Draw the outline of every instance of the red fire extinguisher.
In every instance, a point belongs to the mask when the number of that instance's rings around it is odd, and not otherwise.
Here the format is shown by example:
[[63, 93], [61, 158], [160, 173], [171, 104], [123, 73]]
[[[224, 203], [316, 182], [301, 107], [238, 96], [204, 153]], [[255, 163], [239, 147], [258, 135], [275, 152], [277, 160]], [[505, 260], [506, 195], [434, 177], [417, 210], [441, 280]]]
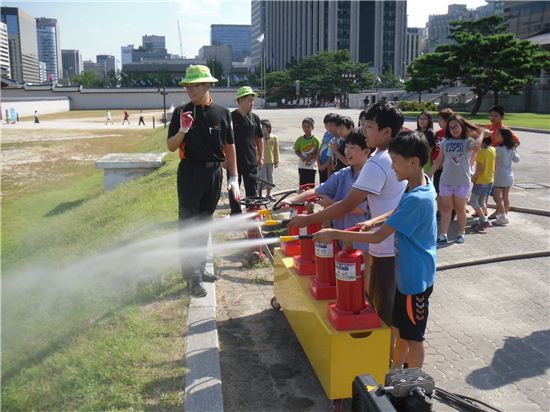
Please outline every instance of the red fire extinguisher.
[[319, 242], [315, 242], [315, 252], [316, 276], [310, 279], [310, 292], [315, 299], [318, 300], [334, 299], [336, 295], [335, 257], [339, 250], [339, 244], [336, 240], [329, 243]]
[[[315, 275], [315, 247], [313, 239], [305, 236], [306, 235], [312, 235], [321, 229], [320, 223], [313, 223], [299, 229], [299, 235], [303, 236], [305, 237], [300, 239], [300, 254], [295, 256], [294, 257], [294, 265], [298, 274], [301, 276], [310, 276]], [[318, 201], [321, 198], [318, 196], [311, 196], [305, 200], [304, 204], [306, 205], [306, 214], [312, 214], [313, 212], [314, 202]]]
[[[262, 206], [266, 206], [270, 200], [262, 197], [249, 197], [241, 199], [240, 203], [245, 206], [247, 213], [260, 212]], [[249, 264], [264, 260], [266, 256], [260, 244], [246, 252], [246, 258]], [[259, 227], [249, 228], [247, 232], [247, 237], [249, 240], [261, 238]], [[256, 213], [252, 218], [260, 223], [262, 220], [262, 213]]]
[[[286, 242], [281, 243], [281, 249], [282, 253], [286, 256], [295, 256], [300, 254], [300, 242], [296, 240], [292, 241]], [[308, 204], [302, 203], [294, 203], [289, 205], [290, 207], [290, 219], [296, 216], [305, 212]], [[288, 227], [288, 236], [296, 236], [300, 235], [300, 229], [297, 227]], [[296, 193], [300, 193], [315, 187], [316, 186], [313, 184], [300, 185]]]
[[[365, 263], [363, 253], [361, 250], [353, 248], [353, 242], [346, 242], [345, 248], [336, 255], [335, 262], [336, 287], [337, 301], [328, 305], [328, 318], [332, 325], [338, 330], [353, 330], [377, 328], [381, 326], [381, 321], [370, 304], [365, 298], [365, 283], [364, 279]], [[345, 230], [352, 231], [356, 231], [360, 230], [359, 225]]]

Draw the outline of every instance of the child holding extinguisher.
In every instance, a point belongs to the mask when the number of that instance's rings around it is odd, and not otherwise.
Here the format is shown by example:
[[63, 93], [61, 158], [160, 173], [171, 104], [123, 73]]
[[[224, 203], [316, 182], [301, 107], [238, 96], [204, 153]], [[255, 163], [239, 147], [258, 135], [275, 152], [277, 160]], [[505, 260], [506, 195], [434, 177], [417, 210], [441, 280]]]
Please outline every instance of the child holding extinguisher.
[[[430, 147], [426, 139], [415, 132], [403, 132], [389, 141], [389, 154], [392, 160], [392, 167], [399, 181], [407, 181], [408, 185], [396, 209], [362, 224], [362, 232], [348, 232], [335, 229], [324, 229], [314, 235], [314, 241], [329, 242], [335, 240], [367, 242], [376, 245], [395, 233], [397, 242], [396, 267], [396, 288], [393, 308], [393, 325], [399, 333], [392, 359], [392, 368], [400, 368], [407, 360], [409, 367], [421, 368], [424, 360], [424, 337], [428, 316], [429, 298], [433, 289], [436, 267], [436, 240], [437, 234], [435, 192], [432, 182], [423, 172], [423, 166], [427, 163]], [[374, 227], [381, 224], [380, 228], [375, 231], [369, 231]]]

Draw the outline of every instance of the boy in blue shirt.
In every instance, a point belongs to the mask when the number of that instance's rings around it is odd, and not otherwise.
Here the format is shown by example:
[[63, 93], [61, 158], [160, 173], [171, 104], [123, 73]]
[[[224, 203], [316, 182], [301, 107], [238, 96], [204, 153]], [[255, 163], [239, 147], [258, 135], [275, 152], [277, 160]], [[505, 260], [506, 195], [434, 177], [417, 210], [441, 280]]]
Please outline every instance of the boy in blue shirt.
[[332, 151], [329, 145], [331, 141], [335, 138], [336, 130], [336, 123], [340, 116], [335, 113], [328, 113], [324, 118], [324, 123], [326, 131], [322, 139], [317, 160], [320, 179], [320, 183], [324, 183], [332, 173], [333, 166]]
[[399, 181], [408, 181], [408, 186], [396, 209], [364, 224], [361, 230], [369, 230], [377, 224], [383, 224], [376, 232], [346, 232], [334, 229], [324, 229], [313, 236], [316, 241], [329, 242], [335, 239], [347, 241], [356, 241], [377, 244], [395, 232], [397, 254], [396, 261], [396, 289], [393, 310], [393, 325], [399, 332], [393, 356], [393, 368], [400, 368], [406, 360], [410, 367], [421, 368], [424, 360], [424, 336], [428, 315], [428, 300], [433, 289], [436, 267], [436, 240], [437, 234], [435, 198], [435, 190], [430, 180], [424, 174], [422, 168], [428, 162], [429, 145], [425, 138], [414, 132], [402, 132], [389, 142], [389, 153], [392, 160], [392, 167]]

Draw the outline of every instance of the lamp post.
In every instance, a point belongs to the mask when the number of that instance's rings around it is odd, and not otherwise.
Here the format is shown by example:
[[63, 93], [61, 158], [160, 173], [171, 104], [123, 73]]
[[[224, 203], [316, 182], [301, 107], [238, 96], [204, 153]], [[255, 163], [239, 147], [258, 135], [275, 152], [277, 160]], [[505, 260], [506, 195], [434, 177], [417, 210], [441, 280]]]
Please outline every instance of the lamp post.
[[264, 43], [265, 35], [262, 33], [257, 39], [257, 40], [260, 44], [261, 50], [260, 73], [260, 87], [263, 91], [263, 107], [265, 110], [266, 104], [266, 100], [267, 96], [265, 82], [265, 58]]
[[164, 122], [164, 127], [166, 128], [167, 119], [166, 114], [166, 96], [168, 93], [165, 86], [161, 87], [163, 88], [158, 88], [158, 92], [163, 96], [163, 107], [164, 119], [163, 124]]

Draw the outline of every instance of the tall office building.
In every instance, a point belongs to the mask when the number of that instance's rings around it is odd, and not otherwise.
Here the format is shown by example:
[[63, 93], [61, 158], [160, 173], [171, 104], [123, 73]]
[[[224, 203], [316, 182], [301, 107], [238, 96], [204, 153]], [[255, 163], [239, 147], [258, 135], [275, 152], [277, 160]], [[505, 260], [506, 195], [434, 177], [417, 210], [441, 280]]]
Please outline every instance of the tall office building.
[[132, 55], [134, 48], [134, 46], [135, 45], [131, 44], [126, 46], [121, 46], [121, 63], [122, 65], [130, 63], [132, 63]]
[[504, 15], [508, 22], [508, 27], [511, 32], [516, 33], [520, 39], [526, 39], [533, 36], [550, 32], [550, 2], [546, 1], [504, 1]]
[[156, 52], [165, 52], [166, 54], [165, 36], [149, 35], [143, 35], [142, 38], [142, 44], [144, 49], [149, 51]]
[[111, 71], [115, 71], [116, 73], [116, 64], [115, 57], [111, 55], [97, 55], [96, 58], [96, 62], [103, 65], [103, 73], [102, 78], [106, 78], [107, 74]]
[[243, 61], [245, 57], [250, 56], [251, 48], [251, 25], [215, 24], [211, 24], [211, 45], [213, 46], [224, 45], [231, 46], [233, 54], [234, 61]]
[[[265, 45], [266, 66], [274, 70], [284, 70], [289, 62], [326, 51], [345, 49], [350, 50], [352, 59], [357, 62], [368, 63], [376, 71], [381, 72], [391, 68], [396, 75], [403, 76], [406, 26], [406, 1], [333, 1], [321, 0], [282, 2], [283, 1], [266, 0]], [[256, 4], [253, 15], [257, 19], [261, 17]], [[252, 21], [252, 27], [258, 27], [258, 22]]]
[[56, 19], [40, 17], [36, 19], [37, 40], [39, 61], [46, 63], [47, 82], [57, 82], [62, 76], [62, 61], [60, 43], [59, 27]]
[[407, 29], [405, 47], [405, 76], [406, 74], [406, 70], [409, 64], [415, 59], [422, 53], [425, 52], [425, 45], [424, 28], [417, 28], [409, 27]]
[[40, 83], [47, 83], [49, 79], [49, 77], [46, 63], [41, 61], [39, 61], [39, 75]]
[[63, 49], [61, 53], [62, 55], [62, 60], [63, 74], [62, 78], [67, 79], [71, 78], [79, 74], [83, 71], [83, 63], [82, 56], [79, 50], [71, 49]]
[[1, 76], [7, 78], [11, 78], [9, 46], [8, 40], [7, 27], [5, 23], [0, 22], [0, 66]]
[[448, 13], [444, 15], [430, 15], [427, 25], [428, 31], [428, 51], [433, 53], [438, 45], [453, 43], [449, 37], [450, 33], [450, 21], [456, 21], [473, 20], [494, 15], [503, 15], [504, 11], [503, 0], [486, 0], [487, 4], [474, 9], [467, 9], [466, 5], [454, 4], [448, 6]]
[[105, 65], [102, 63], [97, 63], [90, 60], [83, 62], [83, 71], [91, 72], [95, 72], [98, 79], [104, 80], [105, 78], [105, 70], [104, 72]]
[[251, 64], [253, 67], [260, 66], [261, 62], [262, 43], [258, 39], [266, 32], [266, 1], [262, 0], [252, 0], [251, 3], [251, 53]]
[[40, 83], [39, 74], [38, 53], [36, 23], [34, 18], [25, 12], [16, 7], [1, 7], [1, 21], [7, 25], [8, 40], [10, 59], [10, 64], [11, 78], [18, 82]]

